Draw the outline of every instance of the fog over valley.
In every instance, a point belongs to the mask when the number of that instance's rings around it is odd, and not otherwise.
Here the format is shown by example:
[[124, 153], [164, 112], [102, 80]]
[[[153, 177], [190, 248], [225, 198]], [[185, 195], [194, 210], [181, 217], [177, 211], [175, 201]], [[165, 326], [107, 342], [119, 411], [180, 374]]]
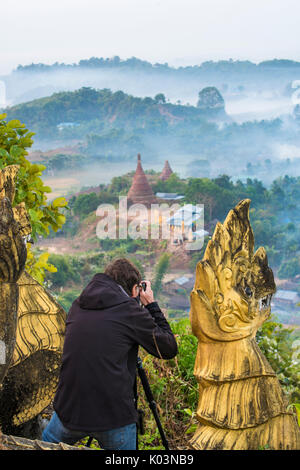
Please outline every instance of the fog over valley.
[[143, 167], [159, 171], [165, 159], [169, 159], [173, 169], [181, 177], [214, 177], [226, 173], [234, 179], [258, 178], [268, 185], [273, 179], [286, 174], [298, 174], [300, 168], [299, 101], [300, 62], [274, 59], [256, 64], [249, 61], [207, 61], [199, 65], [172, 67], [167, 64], [151, 63], [134, 57], [126, 60], [115, 57], [109, 59], [93, 58], [73, 64], [58, 63], [51, 65], [37, 64], [19, 66], [8, 75], [0, 77], [0, 101], [9, 118], [20, 119], [28, 128], [36, 133], [30, 158], [46, 164], [48, 177], [71, 175], [85, 185], [107, 182], [113, 176], [134, 170], [137, 152], [143, 154]]

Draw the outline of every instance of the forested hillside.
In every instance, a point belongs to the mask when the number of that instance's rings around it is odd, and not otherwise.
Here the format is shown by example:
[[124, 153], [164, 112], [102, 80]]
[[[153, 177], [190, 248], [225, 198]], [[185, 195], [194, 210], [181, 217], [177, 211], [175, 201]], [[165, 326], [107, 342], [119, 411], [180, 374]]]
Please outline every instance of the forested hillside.
[[[51, 148], [67, 146], [73, 150], [74, 159], [60, 151], [43, 161], [50, 171], [64, 169], [63, 160], [67, 158], [67, 167], [77, 170], [83, 166], [91, 168], [92, 162], [123, 162], [132, 160], [132, 156], [141, 153], [147, 159], [157, 163], [162, 157], [171, 159], [181, 170], [181, 176], [217, 176], [222, 173], [226, 173], [229, 164], [233, 177], [258, 177], [269, 184], [276, 177], [283, 174], [295, 174], [299, 165], [299, 158], [289, 158], [290, 153], [286, 151], [287, 158], [278, 157], [280, 150], [298, 145], [299, 137], [299, 125], [292, 115], [285, 121], [278, 119], [257, 121], [240, 124], [231, 121], [226, 114], [220, 97], [216, 107], [214, 100], [205, 107], [191, 106], [169, 103], [161, 92], [154, 97], [139, 98], [120, 91], [114, 92], [108, 89], [97, 90], [90, 88], [83, 88], [73, 92], [63, 92], [8, 108], [7, 115], [9, 119], [20, 119], [25, 121], [35, 133], [35, 146], [46, 146]], [[208, 97], [212, 87], [206, 89]], [[200, 96], [203, 104], [203, 92]], [[217, 89], [214, 96], [218, 96]]]
[[110, 89], [97, 90], [85, 87], [73, 92], [66, 92], [56, 93], [49, 97], [42, 98], [26, 103], [14, 106], [7, 110], [7, 115], [9, 119], [17, 118], [26, 121], [34, 131], [41, 132], [47, 128], [50, 133], [54, 131], [59, 124], [64, 122], [78, 124], [98, 120], [103, 125], [107, 123], [124, 126], [129, 129], [133, 127], [149, 127], [151, 122], [155, 122], [157, 126], [162, 126], [161, 131], [170, 123], [178, 121], [191, 121], [207, 119], [211, 117], [225, 117], [219, 109], [215, 112], [209, 109], [201, 109], [191, 106], [175, 105], [167, 102], [164, 94], [158, 94], [153, 98], [149, 97], [141, 98], [132, 96], [120, 91], [113, 93]]

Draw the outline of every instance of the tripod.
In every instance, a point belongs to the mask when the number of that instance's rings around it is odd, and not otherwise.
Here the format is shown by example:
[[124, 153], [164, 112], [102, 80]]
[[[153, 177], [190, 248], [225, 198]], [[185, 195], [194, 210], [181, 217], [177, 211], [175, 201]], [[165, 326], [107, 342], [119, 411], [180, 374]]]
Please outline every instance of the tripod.
[[[137, 363], [137, 370], [150, 408], [152, 412], [156, 422], [162, 441], [163, 445], [167, 451], [169, 450], [169, 446], [160, 421], [156, 404], [143, 366], [142, 360], [138, 356]], [[136, 391], [136, 408], [137, 406], [137, 389]], [[137, 434], [137, 450], [138, 448], [138, 432]]]
[[[142, 361], [139, 356], [137, 359], [137, 370], [150, 408], [152, 412], [154, 417], [164, 446], [166, 450], [169, 450], [169, 446], [162, 427], [158, 414], [157, 406], [152, 393], [143, 365]], [[135, 380], [135, 405], [137, 410], [137, 402], [138, 398], [137, 389], [137, 384]], [[139, 428], [143, 434], [142, 416], [139, 412]], [[91, 444], [94, 437], [90, 436], [86, 445], [89, 448]], [[137, 434], [137, 439], [136, 448], [138, 451], [138, 431]]]

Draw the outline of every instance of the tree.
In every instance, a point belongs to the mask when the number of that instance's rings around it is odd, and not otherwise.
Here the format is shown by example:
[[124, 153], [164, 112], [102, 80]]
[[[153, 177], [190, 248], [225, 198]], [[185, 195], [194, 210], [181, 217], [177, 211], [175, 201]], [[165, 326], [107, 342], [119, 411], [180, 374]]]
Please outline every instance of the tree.
[[292, 278], [298, 274], [300, 273], [300, 262], [299, 258], [296, 257], [284, 262], [281, 265], [278, 271], [278, 275], [279, 279], [288, 279]]
[[49, 260], [52, 264], [56, 266], [57, 270], [56, 274], [51, 274], [47, 276], [56, 287], [62, 287], [69, 281], [75, 281], [80, 282], [80, 275], [77, 268], [77, 270], [73, 269], [72, 262], [72, 258], [64, 255], [55, 254], [51, 254]]
[[156, 297], [160, 291], [162, 286], [162, 281], [165, 274], [169, 266], [170, 258], [170, 254], [168, 253], [163, 253], [160, 257], [155, 268], [155, 274], [152, 285], [152, 289], [154, 294], [154, 297]]
[[117, 176], [112, 178], [111, 183], [109, 187], [109, 190], [113, 193], [118, 194], [118, 195], [122, 193], [127, 194], [128, 191], [131, 185], [132, 181], [128, 176], [124, 175], [125, 176]]
[[84, 194], [79, 195], [76, 199], [73, 206], [74, 214], [80, 216], [86, 216], [90, 213], [95, 211], [97, 208], [99, 204], [99, 199], [98, 195], [94, 192], [90, 193]]
[[293, 334], [294, 330], [291, 328], [286, 328], [273, 317], [271, 317], [270, 320], [266, 321], [258, 331], [256, 337], [259, 346], [274, 370], [290, 403], [297, 402], [298, 404], [300, 399], [299, 378], [299, 366], [293, 355], [293, 342], [295, 338]]
[[158, 104], [162, 104], [166, 103], [166, 99], [164, 94], [162, 93], [158, 93], [154, 98], [155, 102], [160, 103]]
[[157, 180], [157, 181], [153, 186], [153, 191], [156, 192], [168, 192], [175, 193], [173, 192], [184, 194], [187, 186], [184, 180], [180, 179], [178, 175], [176, 173], [172, 173], [167, 180]]
[[[38, 236], [46, 237], [50, 232], [50, 228], [55, 232], [62, 227], [65, 221], [65, 216], [62, 212], [62, 208], [67, 208], [67, 200], [63, 197], [59, 197], [48, 203], [46, 194], [51, 192], [50, 186], [45, 186], [41, 178], [42, 172], [47, 168], [43, 165], [35, 164], [30, 163], [26, 157], [28, 154], [27, 150], [33, 143], [32, 137], [34, 133], [28, 131], [19, 120], [5, 121], [6, 114], [1, 114], [0, 119], [0, 170], [9, 165], [19, 165], [19, 170], [16, 183], [16, 191], [13, 206], [24, 202], [30, 220], [32, 231], [31, 236], [33, 241], [37, 240]], [[27, 262], [25, 268], [38, 282], [42, 283], [44, 280], [44, 274], [45, 270], [53, 272], [57, 269], [47, 262], [49, 254], [44, 253], [38, 257], [31, 250], [31, 243], [27, 243]]]
[[194, 204], [204, 204], [205, 217], [205, 221], [210, 221], [213, 217], [214, 210], [216, 207], [223, 208], [223, 201], [222, 203], [223, 192], [221, 188], [211, 180], [207, 178], [191, 178], [185, 193], [185, 199], [189, 201]]

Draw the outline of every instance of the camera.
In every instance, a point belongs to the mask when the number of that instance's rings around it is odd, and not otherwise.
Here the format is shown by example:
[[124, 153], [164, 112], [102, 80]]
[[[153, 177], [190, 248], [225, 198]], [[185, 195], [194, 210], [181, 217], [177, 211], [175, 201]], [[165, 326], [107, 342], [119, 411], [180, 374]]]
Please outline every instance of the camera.
[[146, 291], [147, 286], [146, 282], [141, 282], [141, 286], [145, 292], [145, 289]]

